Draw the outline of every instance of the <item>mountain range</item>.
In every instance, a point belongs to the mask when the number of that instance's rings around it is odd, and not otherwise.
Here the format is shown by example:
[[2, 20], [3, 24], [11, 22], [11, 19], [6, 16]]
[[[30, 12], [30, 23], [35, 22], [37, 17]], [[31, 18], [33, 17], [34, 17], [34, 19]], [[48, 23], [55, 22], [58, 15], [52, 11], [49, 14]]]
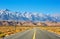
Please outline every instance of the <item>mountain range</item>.
[[13, 20], [18, 21], [26, 21], [39, 22], [43, 22], [47, 21], [56, 22], [60, 22], [60, 14], [46, 14], [38, 13], [26, 12], [13, 12], [7, 9], [3, 10], [0, 10], [0, 20], [11, 20], [15, 21]]

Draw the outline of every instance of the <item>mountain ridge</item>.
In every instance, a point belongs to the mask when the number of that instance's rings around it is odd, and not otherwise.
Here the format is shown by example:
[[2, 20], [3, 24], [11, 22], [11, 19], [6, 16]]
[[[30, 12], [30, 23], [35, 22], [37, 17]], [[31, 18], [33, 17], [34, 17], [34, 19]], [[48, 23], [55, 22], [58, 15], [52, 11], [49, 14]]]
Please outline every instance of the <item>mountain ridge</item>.
[[0, 20], [9, 20], [22, 21], [27, 21], [40, 22], [50, 21], [55, 22], [60, 22], [60, 15], [58, 14], [51, 14], [53, 15], [49, 14], [36, 13], [24, 12], [25, 13], [19, 12], [11, 12], [10, 10], [6, 9], [4, 10], [0, 10]]

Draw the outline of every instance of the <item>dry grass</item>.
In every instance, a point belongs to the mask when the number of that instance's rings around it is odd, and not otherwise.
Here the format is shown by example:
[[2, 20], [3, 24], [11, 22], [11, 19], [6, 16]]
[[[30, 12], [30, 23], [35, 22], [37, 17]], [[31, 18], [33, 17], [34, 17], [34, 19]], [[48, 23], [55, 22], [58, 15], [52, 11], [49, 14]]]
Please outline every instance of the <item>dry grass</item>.
[[[0, 26], [0, 32], [4, 32], [2, 33], [6, 35], [4, 36], [8, 36], [12, 34], [13, 34], [24, 31], [35, 28], [31, 26], [30, 27], [26, 27], [16, 26], [17, 27], [13, 26]], [[40, 28], [42, 30], [46, 30], [50, 32], [53, 32], [60, 35], [60, 27], [37, 27]]]
[[50, 32], [56, 33], [56, 34], [60, 35], [60, 27], [40, 27], [41, 30], [46, 30]]
[[15, 26], [17, 27], [13, 26], [0, 26], [0, 32], [4, 32], [3, 33], [7, 35], [5, 36], [8, 36], [12, 34], [14, 34], [20, 32], [27, 30], [32, 29], [32, 27], [25, 27]]

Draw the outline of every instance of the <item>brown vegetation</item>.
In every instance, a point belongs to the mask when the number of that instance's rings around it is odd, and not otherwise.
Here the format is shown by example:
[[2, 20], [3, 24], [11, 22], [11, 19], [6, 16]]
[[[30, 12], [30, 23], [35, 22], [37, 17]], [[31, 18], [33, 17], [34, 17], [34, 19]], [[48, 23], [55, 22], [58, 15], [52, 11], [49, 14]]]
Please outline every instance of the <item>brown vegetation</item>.
[[0, 38], [1, 36], [1, 34], [5, 34], [5, 36], [7, 36], [20, 32], [27, 30], [32, 29], [32, 27], [27, 27], [15, 26], [0, 26], [0, 32], [4, 32], [0, 34]]
[[56, 34], [60, 35], [60, 27], [40, 27], [41, 30], [46, 30], [50, 32], [56, 33]]

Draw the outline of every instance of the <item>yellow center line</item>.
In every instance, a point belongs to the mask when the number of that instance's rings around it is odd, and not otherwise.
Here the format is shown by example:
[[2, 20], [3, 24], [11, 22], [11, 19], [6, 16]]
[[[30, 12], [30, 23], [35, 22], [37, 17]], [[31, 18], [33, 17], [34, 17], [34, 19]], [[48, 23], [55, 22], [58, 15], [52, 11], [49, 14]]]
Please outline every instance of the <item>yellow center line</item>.
[[36, 30], [34, 30], [33, 39], [35, 39], [36, 34]]

